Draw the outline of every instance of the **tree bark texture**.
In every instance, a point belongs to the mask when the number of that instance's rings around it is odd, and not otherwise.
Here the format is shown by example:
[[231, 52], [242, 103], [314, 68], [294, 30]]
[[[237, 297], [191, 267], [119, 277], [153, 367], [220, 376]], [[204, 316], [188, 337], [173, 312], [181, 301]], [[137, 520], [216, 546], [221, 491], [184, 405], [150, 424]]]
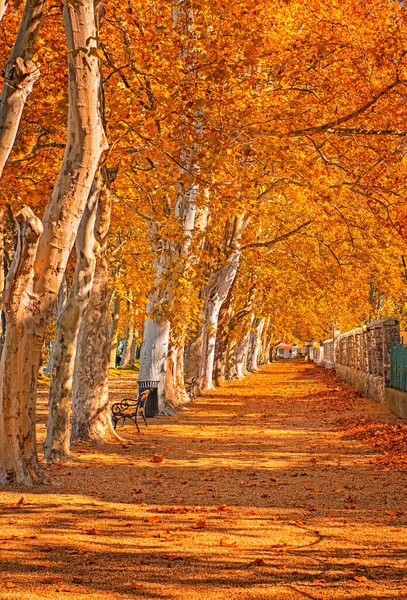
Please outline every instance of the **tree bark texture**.
[[110, 368], [116, 368], [116, 361], [118, 345], [118, 336], [120, 315], [120, 311], [121, 299], [116, 292], [113, 297], [112, 310], [112, 316], [110, 330], [111, 349], [110, 350]]
[[[227, 361], [228, 332], [232, 309], [231, 301], [232, 297], [233, 282], [227, 296], [219, 312], [219, 319], [215, 346], [214, 369], [214, 375], [215, 385], [219, 387], [223, 387], [226, 381]], [[235, 277], [234, 282], [237, 281]]]
[[[185, 272], [190, 256], [190, 250], [197, 211], [195, 203], [195, 191], [193, 187], [179, 194], [175, 210], [175, 216], [177, 217], [182, 235], [182, 241], [171, 244], [159, 239], [157, 224], [151, 224], [150, 229], [153, 249], [160, 252], [155, 261], [156, 280], [149, 296], [140, 357], [140, 380], [154, 380], [159, 381], [158, 394], [158, 405], [160, 414], [166, 414], [166, 370], [170, 337], [170, 312], [177, 293], [178, 278]], [[170, 279], [166, 276], [171, 273]]]
[[112, 426], [108, 394], [108, 378], [111, 346], [110, 335], [109, 303], [107, 245], [107, 238], [110, 225], [110, 220], [112, 199], [109, 187], [113, 176], [109, 171], [102, 169], [105, 180], [100, 196], [95, 229], [95, 249], [96, 263], [91, 294], [85, 311], [79, 333], [75, 363], [72, 400], [72, 428], [71, 441], [83, 440], [104, 441], [114, 441], [119, 439]]
[[[59, 320], [64, 308], [67, 301], [68, 295], [68, 287], [66, 277], [65, 275], [60, 287], [56, 304], [54, 320], [57, 324]], [[55, 342], [54, 338], [53, 342], [45, 372], [47, 375], [51, 375], [52, 371], [53, 358], [54, 354]]]
[[[26, 0], [25, 6], [18, 34], [9, 59], [3, 70], [4, 74], [4, 81], [0, 98], [0, 178], [15, 141], [22, 113], [27, 99], [32, 90], [34, 85], [40, 74], [38, 66], [31, 60], [34, 54], [45, 6], [45, 0]], [[0, 21], [4, 13], [5, 2], [0, 2]]]
[[4, 288], [5, 282], [5, 267], [4, 244], [5, 222], [5, 210], [0, 207], [0, 313], [2, 309], [2, 296]]
[[242, 379], [247, 373], [247, 361], [249, 345], [250, 335], [250, 324], [253, 318], [250, 318], [250, 321], [242, 324], [242, 333], [237, 342], [235, 348], [235, 355], [234, 359], [235, 363], [236, 375], [238, 379]]
[[123, 351], [121, 361], [121, 366], [127, 367], [131, 366], [131, 352], [133, 343], [134, 327], [131, 323], [128, 323], [126, 327], [125, 337]]
[[208, 284], [208, 294], [205, 307], [205, 316], [203, 338], [203, 346], [200, 366], [199, 379], [199, 386], [201, 390], [212, 389], [212, 381], [216, 339], [217, 333], [219, 312], [223, 303], [226, 299], [233, 282], [236, 275], [240, 259], [240, 250], [235, 250], [230, 255], [225, 263], [211, 278]]
[[257, 371], [259, 367], [258, 361], [260, 350], [261, 352], [262, 333], [265, 321], [265, 318], [254, 318], [251, 327], [249, 342], [249, 354], [247, 368], [248, 372], [253, 372]]
[[0, 483], [13, 483], [32, 484], [45, 481], [46, 477], [38, 461], [35, 432], [37, 373], [47, 328], [64, 274], [67, 262], [105, 143], [105, 138], [98, 105], [99, 68], [96, 50], [96, 33], [93, 0], [83, 0], [79, 3], [64, 2], [64, 22], [68, 46], [69, 106], [67, 145], [61, 167], [42, 225], [29, 208], [24, 208], [17, 217], [19, 228], [19, 245], [7, 276], [4, 305], [7, 324], [5, 341], [0, 364]]
[[138, 342], [138, 331], [136, 326], [134, 324], [133, 329], [132, 338], [132, 342], [130, 348], [130, 361], [129, 365], [133, 367], [135, 364], [137, 358]]
[[57, 321], [53, 352], [53, 358], [49, 398], [49, 408], [46, 439], [44, 446], [44, 456], [48, 463], [67, 460], [71, 458], [70, 445], [70, 424], [72, 397], [72, 387], [76, 350], [79, 330], [84, 311], [87, 305], [92, 288], [95, 266], [95, 259], [94, 248], [95, 244], [94, 229], [98, 201], [102, 185], [100, 173], [98, 173], [93, 184], [89, 199], [80, 223], [76, 240], [76, 263], [74, 277], [69, 297]]

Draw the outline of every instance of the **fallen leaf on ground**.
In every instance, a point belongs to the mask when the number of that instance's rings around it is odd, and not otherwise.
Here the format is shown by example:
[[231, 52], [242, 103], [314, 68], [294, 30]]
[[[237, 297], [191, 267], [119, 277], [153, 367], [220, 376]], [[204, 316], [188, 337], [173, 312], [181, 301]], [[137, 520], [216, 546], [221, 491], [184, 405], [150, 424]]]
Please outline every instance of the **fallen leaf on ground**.
[[195, 529], [202, 529], [206, 527], [206, 520], [204, 519], [200, 519], [202, 520], [198, 520], [194, 525], [191, 526]]
[[151, 462], [156, 463], [162, 463], [164, 459], [163, 460], [163, 456], [160, 454], [154, 454], [151, 460]]
[[252, 566], [264, 566], [265, 564], [265, 562], [263, 558], [257, 558], [252, 562], [249, 564]]

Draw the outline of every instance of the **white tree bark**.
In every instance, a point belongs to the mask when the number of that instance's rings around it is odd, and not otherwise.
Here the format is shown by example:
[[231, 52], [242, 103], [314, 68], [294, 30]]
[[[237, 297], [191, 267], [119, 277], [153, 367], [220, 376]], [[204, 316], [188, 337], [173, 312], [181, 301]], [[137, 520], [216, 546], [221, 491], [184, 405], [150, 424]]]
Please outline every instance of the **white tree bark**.
[[[32, 61], [44, 11], [45, 0], [26, 0], [25, 8], [16, 41], [14, 45], [8, 62], [4, 69], [4, 81], [0, 98], [0, 178], [15, 141], [22, 113], [27, 99], [32, 90], [34, 84], [40, 74], [38, 66]], [[5, 2], [0, 0], [0, 21], [4, 13], [6, 6]]]
[[100, 173], [97, 173], [90, 196], [79, 226], [76, 241], [76, 264], [74, 277], [69, 297], [57, 321], [54, 344], [52, 368], [49, 397], [49, 408], [46, 439], [44, 446], [44, 456], [48, 463], [69, 460], [72, 456], [70, 450], [70, 424], [72, 397], [72, 387], [76, 350], [79, 330], [83, 315], [90, 297], [95, 269], [95, 255], [94, 250], [95, 242], [94, 233], [97, 205], [102, 185]]
[[265, 320], [264, 318], [259, 319], [255, 318], [252, 323], [250, 335], [250, 349], [249, 354], [250, 356], [247, 368], [249, 372], [254, 372], [258, 370], [259, 366], [258, 361], [261, 350], [262, 336]]
[[199, 387], [203, 390], [213, 388], [212, 380], [215, 351], [216, 338], [220, 308], [225, 300], [236, 276], [240, 258], [240, 251], [236, 250], [230, 254], [227, 261], [211, 278], [208, 284], [208, 295], [206, 303], [204, 327], [203, 340], [203, 347], [200, 365], [199, 378]]
[[[185, 192], [178, 195], [175, 213], [178, 219], [183, 238], [181, 242], [168, 244], [162, 240], [155, 239], [157, 226], [153, 225], [151, 229], [154, 249], [161, 252], [155, 261], [156, 280], [149, 296], [144, 327], [143, 340], [140, 357], [140, 367], [139, 380], [159, 380], [158, 393], [158, 407], [160, 415], [168, 412], [166, 405], [166, 369], [170, 337], [170, 317], [166, 314], [171, 308], [177, 292], [178, 279], [184, 271], [190, 256], [190, 249], [197, 211], [195, 202], [196, 190], [193, 186]], [[172, 271], [172, 277], [166, 278], [168, 271]], [[175, 263], [177, 268], [173, 270]]]
[[6, 0], [0, 0], [0, 21], [2, 20], [7, 9], [8, 4], [7, 4]]
[[[55, 315], [54, 319], [55, 323], [57, 323], [62, 313], [68, 298], [68, 287], [67, 283], [66, 276], [64, 276], [58, 295], [55, 311]], [[47, 365], [46, 364], [45, 374], [51, 375], [55, 343], [55, 339], [54, 338]]]
[[36, 410], [37, 372], [48, 323], [59, 291], [67, 262], [105, 143], [105, 138], [98, 105], [99, 67], [96, 49], [96, 33], [93, 0], [83, 0], [73, 3], [66, 0], [64, 7], [64, 22], [68, 46], [69, 103], [68, 132], [65, 154], [52, 196], [44, 215], [43, 226], [28, 208], [22, 209], [17, 218], [19, 229], [19, 246], [7, 276], [4, 302], [7, 324], [5, 341], [0, 364], [0, 483], [34, 484], [47, 479], [38, 461], [35, 430]]
[[84, 315], [79, 333], [75, 363], [72, 399], [72, 426], [71, 441], [83, 440], [104, 441], [113, 442], [119, 439], [112, 426], [108, 394], [108, 377], [110, 358], [110, 338], [108, 272], [107, 249], [107, 239], [110, 223], [111, 207], [112, 199], [109, 186], [115, 173], [102, 169], [103, 178], [105, 182], [100, 195], [95, 230], [95, 247], [96, 265], [91, 294]]
[[[144, 326], [143, 343], [141, 348], [139, 380], [159, 381], [158, 394], [158, 409], [160, 414], [165, 414], [166, 410], [165, 397], [166, 373], [166, 364], [168, 353], [170, 329], [170, 323], [167, 319], [162, 321], [156, 318], [146, 319]], [[154, 294], [150, 299], [147, 308], [147, 313], [154, 308]]]
[[250, 335], [250, 330], [248, 327], [244, 332], [241, 338], [236, 344], [235, 351], [235, 361], [236, 375], [238, 379], [242, 379], [247, 373], [247, 361], [249, 345]]
[[4, 259], [5, 261], [4, 252], [4, 243], [5, 221], [5, 209], [0, 207], [0, 312], [1, 314], [3, 301], [2, 300], [3, 293], [5, 282], [5, 270]]
[[126, 327], [125, 338], [122, 357], [121, 362], [121, 366], [127, 367], [131, 365], [131, 352], [133, 343], [134, 327], [131, 323], [128, 323]]

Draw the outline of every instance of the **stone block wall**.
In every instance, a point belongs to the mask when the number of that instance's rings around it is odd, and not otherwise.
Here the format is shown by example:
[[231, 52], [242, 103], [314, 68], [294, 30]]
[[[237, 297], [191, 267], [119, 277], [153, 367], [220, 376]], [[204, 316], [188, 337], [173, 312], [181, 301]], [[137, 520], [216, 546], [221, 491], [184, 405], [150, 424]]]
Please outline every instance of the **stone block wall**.
[[385, 388], [390, 385], [390, 365], [391, 341], [400, 337], [399, 320], [391, 317], [375, 321], [361, 328], [354, 329], [335, 338], [335, 344], [331, 339], [324, 343], [324, 350], [327, 368], [334, 366], [339, 377], [373, 400], [381, 403], [385, 403]]

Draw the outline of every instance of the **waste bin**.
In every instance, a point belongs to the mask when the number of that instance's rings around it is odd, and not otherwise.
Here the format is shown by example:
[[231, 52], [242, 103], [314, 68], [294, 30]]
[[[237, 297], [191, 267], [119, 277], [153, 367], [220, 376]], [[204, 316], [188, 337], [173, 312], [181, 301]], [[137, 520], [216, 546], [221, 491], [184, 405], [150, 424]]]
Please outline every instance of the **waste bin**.
[[156, 416], [158, 413], [158, 389], [159, 381], [138, 381], [138, 394], [140, 395], [144, 390], [148, 389], [152, 390], [149, 395], [148, 400], [145, 406], [145, 417], [150, 418]]

